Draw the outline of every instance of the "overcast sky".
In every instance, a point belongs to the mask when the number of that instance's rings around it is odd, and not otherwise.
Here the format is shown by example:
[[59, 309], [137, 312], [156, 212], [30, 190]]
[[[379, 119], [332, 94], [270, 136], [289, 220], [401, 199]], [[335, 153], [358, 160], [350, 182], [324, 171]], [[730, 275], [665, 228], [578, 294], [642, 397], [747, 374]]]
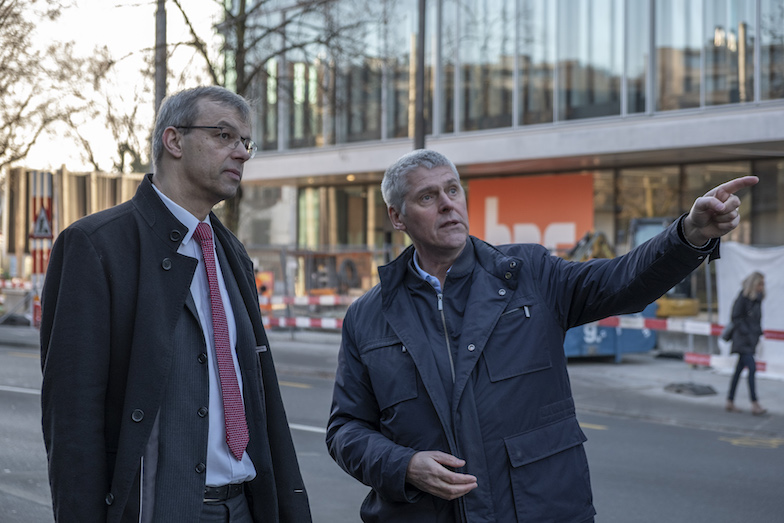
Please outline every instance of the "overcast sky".
[[[143, 50], [153, 47], [155, 42], [155, 18], [157, 7], [156, 0], [76, 0], [77, 8], [66, 10], [55, 24], [43, 23], [37, 27], [37, 38], [42, 41], [75, 41], [80, 54], [87, 54], [97, 46], [107, 45], [116, 60], [125, 57], [118, 66], [118, 89], [131, 89], [143, 80], [138, 72], [143, 66]], [[81, 158], [80, 151], [71, 141], [58, 139], [56, 134], [52, 136], [42, 135], [29, 155], [25, 166], [34, 169], [57, 169], [64, 164], [71, 171], [92, 170]], [[86, 126], [81, 131], [91, 142], [101, 167], [107, 171], [112, 167], [111, 156], [116, 147], [100, 120], [93, 125]], [[186, 0], [185, 4], [192, 22], [197, 26], [202, 34], [207, 34], [215, 17], [217, 7], [214, 0]], [[167, 2], [167, 42], [172, 43], [188, 39], [188, 33], [179, 11], [173, 4]], [[169, 64], [170, 69], [177, 73], [184, 56], [182, 52], [178, 63], [177, 56]], [[150, 106], [148, 117], [152, 118], [153, 110]]]

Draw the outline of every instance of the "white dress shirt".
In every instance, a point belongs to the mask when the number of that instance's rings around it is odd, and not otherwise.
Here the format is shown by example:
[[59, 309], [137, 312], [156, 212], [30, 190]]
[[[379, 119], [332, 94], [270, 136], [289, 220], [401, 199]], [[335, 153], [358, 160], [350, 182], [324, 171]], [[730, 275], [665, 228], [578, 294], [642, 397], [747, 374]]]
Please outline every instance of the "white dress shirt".
[[[208, 415], [209, 427], [206, 472], [206, 486], [220, 486], [232, 483], [240, 483], [251, 480], [256, 477], [256, 470], [246, 451], [240, 461], [236, 460], [227, 445], [225, 433], [224, 411], [215, 351], [213, 332], [211, 305], [209, 294], [209, 287], [200, 244], [196, 241], [190, 241], [200, 221], [188, 211], [171, 200], [153, 185], [157, 193], [170, 211], [188, 230], [178, 249], [178, 253], [197, 259], [199, 264], [192, 280], [190, 290], [196, 305], [207, 349], [209, 376], [209, 398]], [[217, 255], [213, 250], [221, 297], [226, 315], [233, 361], [241, 394], [243, 383], [236, 352], [236, 322]], [[211, 226], [209, 215], [204, 222]], [[213, 236], [213, 245], [217, 241]]]

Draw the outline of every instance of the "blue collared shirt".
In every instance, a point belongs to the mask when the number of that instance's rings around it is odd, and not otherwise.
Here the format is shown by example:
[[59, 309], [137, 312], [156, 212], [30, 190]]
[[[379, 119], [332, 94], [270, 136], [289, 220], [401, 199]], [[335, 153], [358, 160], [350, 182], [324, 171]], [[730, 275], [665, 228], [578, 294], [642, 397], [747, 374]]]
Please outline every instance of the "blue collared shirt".
[[[442, 294], [442, 290], [440, 282], [437, 278], [428, 273], [422, 269], [417, 260], [417, 254], [414, 250], [413, 260], [415, 269], [416, 269], [420, 276], [433, 286], [438, 294]], [[447, 274], [451, 270], [451, 266], [447, 271]]]

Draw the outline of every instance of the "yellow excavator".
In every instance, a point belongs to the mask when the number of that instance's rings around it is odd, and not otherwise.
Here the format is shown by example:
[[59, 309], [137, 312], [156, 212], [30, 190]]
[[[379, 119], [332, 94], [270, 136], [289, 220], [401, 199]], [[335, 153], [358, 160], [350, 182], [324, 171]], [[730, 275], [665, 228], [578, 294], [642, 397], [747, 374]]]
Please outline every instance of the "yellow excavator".
[[[661, 317], [696, 316], [699, 312], [699, 300], [693, 296], [690, 278], [688, 277], [676, 285], [656, 302], [658, 306], [656, 316]], [[575, 261], [585, 261], [596, 258], [612, 258], [616, 256], [616, 251], [602, 232], [589, 231], [568, 251], [562, 255], [564, 259]], [[646, 241], [666, 228], [673, 220], [668, 218], [637, 218], [631, 220], [629, 230], [629, 250]]]

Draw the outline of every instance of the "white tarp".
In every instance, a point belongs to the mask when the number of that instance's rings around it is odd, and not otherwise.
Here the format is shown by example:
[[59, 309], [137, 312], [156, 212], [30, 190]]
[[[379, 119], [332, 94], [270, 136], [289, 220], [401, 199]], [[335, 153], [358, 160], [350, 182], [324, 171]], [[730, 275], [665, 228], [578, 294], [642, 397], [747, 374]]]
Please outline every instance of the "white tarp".
[[[721, 242], [721, 258], [716, 262], [716, 272], [718, 307], [718, 323], [725, 325], [729, 322], [733, 303], [741, 289], [742, 282], [752, 271], [758, 271], [765, 275], [766, 285], [766, 296], [762, 303], [762, 329], [784, 331], [784, 247], [757, 248], [735, 242]], [[756, 352], [756, 360], [766, 362], [766, 374], [784, 376], [784, 341], [762, 338]], [[717, 368], [734, 368], [736, 355], [730, 358], [730, 343], [718, 339], [722, 357], [713, 358], [712, 365]]]

